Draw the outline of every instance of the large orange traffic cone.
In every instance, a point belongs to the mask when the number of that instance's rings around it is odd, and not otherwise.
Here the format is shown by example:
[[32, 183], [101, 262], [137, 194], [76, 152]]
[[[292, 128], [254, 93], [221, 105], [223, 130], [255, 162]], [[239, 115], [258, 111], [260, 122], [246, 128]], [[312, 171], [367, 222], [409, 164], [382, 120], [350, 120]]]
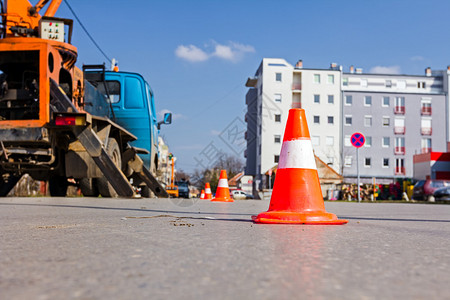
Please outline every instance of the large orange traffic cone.
[[234, 202], [234, 201], [230, 196], [229, 188], [228, 183], [227, 177], [226, 170], [221, 170], [221, 171], [215, 197], [210, 201], [230, 202]]
[[212, 199], [212, 195], [210, 185], [211, 184], [207, 183], [205, 185], [205, 195], [204, 199], [207, 200], [208, 200]]
[[203, 200], [205, 199], [205, 192], [206, 191], [202, 190], [201, 191], [200, 199]]
[[323, 199], [317, 170], [304, 109], [290, 109], [285, 131], [281, 152], [270, 204], [268, 211], [252, 217], [255, 223], [277, 223], [300, 224], [345, 224], [349, 220], [339, 220], [336, 215], [326, 212]]

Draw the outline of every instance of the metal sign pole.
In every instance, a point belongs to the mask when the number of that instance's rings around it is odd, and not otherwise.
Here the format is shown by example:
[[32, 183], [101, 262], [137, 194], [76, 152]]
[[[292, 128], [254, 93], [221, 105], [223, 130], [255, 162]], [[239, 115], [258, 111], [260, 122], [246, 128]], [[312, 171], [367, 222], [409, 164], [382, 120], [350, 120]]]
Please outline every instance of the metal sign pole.
[[360, 194], [360, 181], [359, 164], [359, 148], [356, 148], [356, 156], [357, 172], [357, 191], [358, 203], [362, 202], [361, 201]]

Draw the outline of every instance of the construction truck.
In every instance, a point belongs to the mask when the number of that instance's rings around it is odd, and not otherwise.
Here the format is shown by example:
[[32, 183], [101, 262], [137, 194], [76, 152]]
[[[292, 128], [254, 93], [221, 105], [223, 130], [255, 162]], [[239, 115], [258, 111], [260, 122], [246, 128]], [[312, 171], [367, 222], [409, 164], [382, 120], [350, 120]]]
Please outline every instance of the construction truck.
[[[2, 35], [0, 41], [0, 196], [6, 196], [23, 174], [28, 174], [35, 180], [48, 181], [51, 196], [66, 196], [69, 178], [77, 184], [85, 196], [119, 197], [133, 197], [138, 186], [146, 197], [152, 191], [156, 196], [167, 197], [167, 193], [155, 178], [158, 160], [157, 139], [160, 125], [171, 123], [171, 114], [166, 114], [161, 122], [156, 121], [153, 93], [141, 74], [107, 71], [104, 65], [84, 65], [82, 70], [75, 66], [77, 59], [77, 48], [71, 44], [73, 20], [53, 17], [63, 0], [41, 0], [34, 6], [27, 0], [11, 0], [2, 2]], [[46, 11], [42, 16], [38, 13], [48, 4]]]

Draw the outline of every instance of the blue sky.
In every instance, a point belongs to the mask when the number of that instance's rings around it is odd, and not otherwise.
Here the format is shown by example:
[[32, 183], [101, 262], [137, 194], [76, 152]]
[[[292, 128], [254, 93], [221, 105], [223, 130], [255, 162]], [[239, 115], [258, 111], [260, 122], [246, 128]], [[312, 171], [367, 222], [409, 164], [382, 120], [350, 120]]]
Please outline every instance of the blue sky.
[[[120, 70], [142, 73], [155, 91], [157, 112], [171, 111], [174, 115], [173, 125], [162, 127], [161, 134], [178, 160], [176, 168], [191, 172], [202, 163], [207, 164], [204, 155], [206, 149], [212, 145], [229, 153], [240, 152], [240, 148], [229, 144], [228, 130], [235, 126], [242, 127], [245, 111], [246, 78], [253, 75], [264, 57], [283, 58], [292, 64], [301, 58], [306, 68], [328, 68], [331, 61], [343, 65], [346, 72], [351, 64], [363, 68], [364, 72], [386, 72], [412, 74], [423, 74], [425, 68], [442, 69], [450, 65], [450, 22], [448, 16], [450, 1], [445, 0], [373, 1], [365, 0], [353, 1], [282, 1], [234, 1], [162, 1], [68, 0], [72, 7], [90, 33], [108, 56], [119, 61]], [[78, 65], [107, 62], [103, 56], [90, 41], [79, 25], [75, 24], [73, 43], [79, 50]], [[63, 2], [56, 16], [74, 18]]]

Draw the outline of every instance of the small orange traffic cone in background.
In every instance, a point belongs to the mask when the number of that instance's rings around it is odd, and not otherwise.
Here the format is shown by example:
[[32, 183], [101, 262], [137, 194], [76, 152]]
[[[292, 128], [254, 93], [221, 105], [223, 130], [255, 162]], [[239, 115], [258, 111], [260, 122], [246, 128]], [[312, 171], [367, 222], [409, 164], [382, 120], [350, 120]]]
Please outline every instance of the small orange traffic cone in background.
[[252, 217], [255, 223], [269, 223], [273, 224], [277, 223], [298, 224], [327, 224], [334, 225], [345, 224], [349, 220], [338, 219], [336, 215], [326, 212], [322, 194], [311, 141], [304, 109], [290, 109], [285, 131], [274, 185], [270, 205], [268, 211]]
[[205, 185], [205, 195], [204, 199], [207, 200], [208, 200], [212, 199], [212, 195], [210, 185], [211, 184], [207, 183]]
[[202, 190], [201, 191], [200, 199], [203, 200], [205, 199], [205, 192], [206, 191]]
[[226, 170], [221, 170], [221, 171], [215, 197], [210, 201], [230, 202], [234, 202], [234, 201], [230, 196], [229, 188], [228, 183], [227, 177]]

